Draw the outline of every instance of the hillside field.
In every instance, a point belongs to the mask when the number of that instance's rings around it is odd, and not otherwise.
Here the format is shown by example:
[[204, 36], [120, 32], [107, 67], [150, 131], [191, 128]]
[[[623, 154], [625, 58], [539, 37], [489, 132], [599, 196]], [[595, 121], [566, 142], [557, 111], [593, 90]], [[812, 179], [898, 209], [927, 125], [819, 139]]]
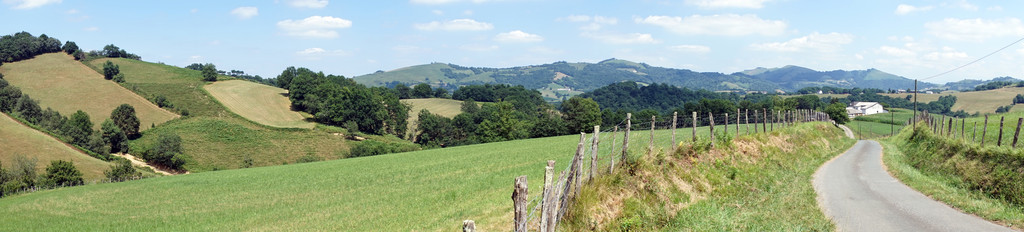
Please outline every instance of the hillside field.
[[401, 102], [409, 105], [410, 107], [408, 122], [408, 134], [411, 136], [415, 136], [418, 126], [418, 118], [421, 111], [425, 109], [434, 114], [449, 118], [453, 118], [462, 112], [461, 107], [462, 101], [449, 99], [435, 98], [427, 98], [425, 99], [402, 99]]
[[313, 128], [316, 124], [306, 121], [306, 118], [299, 113], [290, 109], [291, 104], [287, 96], [287, 90], [275, 87], [242, 80], [230, 80], [226, 81], [220, 81], [204, 86], [205, 89], [222, 104], [233, 112], [252, 121], [269, 126], [285, 128], [304, 128], [309, 129]]
[[5, 114], [0, 114], [0, 160], [6, 169], [11, 167], [15, 156], [22, 155], [31, 158], [37, 158], [37, 174], [45, 173], [45, 168], [54, 160], [72, 161], [74, 165], [83, 175], [83, 179], [87, 182], [99, 181], [105, 178], [103, 171], [108, 170], [111, 164], [89, 156], [74, 149], [46, 134], [21, 124]]
[[126, 74], [126, 86], [140, 95], [148, 97], [164, 96], [179, 110], [187, 110], [190, 116], [169, 122], [145, 133], [143, 137], [130, 143], [133, 147], [146, 148], [152, 146], [160, 134], [173, 134], [181, 136], [184, 153], [190, 158], [185, 167], [192, 172], [240, 168], [246, 159], [252, 159], [255, 166], [279, 165], [285, 163], [294, 163], [300, 158], [309, 156], [322, 160], [343, 158], [347, 156], [350, 145], [342, 136], [337, 136], [319, 127], [312, 129], [295, 129], [275, 128], [254, 123], [233, 113], [217, 101], [203, 88], [204, 82], [199, 71], [129, 59], [115, 58], [103, 58], [88, 62], [93, 69], [98, 69], [108, 60], [120, 66], [121, 72]]
[[[936, 94], [923, 94], [919, 93], [917, 96], [919, 102], [925, 103], [938, 100], [940, 96], [952, 95], [957, 97], [957, 101], [950, 110], [954, 111], [963, 110], [971, 115], [976, 112], [983, 113], [994, 113], [996, 108], [1004, 106], [1011, 105], [1013, 98], [1018, 94], [1024, 94], [1024, 87], [1011, 87], [1009, 88], [1004, 88], [982, 91], [959, 92]], [[899, 98], [904, 98], [908, 95], [914, 95], [912, 94], [902, 93], [904, 94], [882, 94], [882, 95]], [[1024, 106], [1014, 106], [1013, 111], [1024, 110]]]
[[[531, 199], [540, 195], [545, 160], [557, 160], [556, 170], [564, 169], [574, 152], [579, 135], [564, 136], [522, 140], [310, 163], [200, 173], [145, 179], [136, 181], [65, 188], [0, 199], [0, 214], [11, 216], [0, 217], [0, 224], [27, 230], [145, 230], [155, 228], [174, 230], [343, 230], [424, 231], [457, 230], [464, 219], [473, 219], [481, 231], [511, 230], [512, 203], [509, 198], [515, 176], [528, 175]], [[630, 149], [635, 155], [644, 152], [650, 135], [646, 129], [632, 132]], [[622, 144], [621, 131], [614, 143], [608, 142], [612, 133], [602, 133], [601, 157]], [[657, 147], [669, 147], [671, 130], [658, 130], [654, 141]], [[679, 141], [688, 141], [690, 129], [679, 129]], [[701, 136], [707, 136], [707, 127], [699, 129]]]
[[95, 129], [99, 129], [102, 122], [109, 117], [112, 111], [118, 106], [125, 103], [133, 105], [140, 120], [140, 130], [147, 130], [154, 124], [160, 124], [179, 116], [160, 108], [143, 98], [109, 80], [105, 80], [101, 74], [90, 69], [70, 56], [63, 53], [50, 53], [37, 56], [32, 59], [11, 63], [6, 63], [0, 67], [0, 72], [10, 84], [19, 87], [23, 93], [30, 95], [33, 99], [38, 100], [41, 107], [55, 109], [65, 116], [70, 116], [78, 110], [88, 113]]

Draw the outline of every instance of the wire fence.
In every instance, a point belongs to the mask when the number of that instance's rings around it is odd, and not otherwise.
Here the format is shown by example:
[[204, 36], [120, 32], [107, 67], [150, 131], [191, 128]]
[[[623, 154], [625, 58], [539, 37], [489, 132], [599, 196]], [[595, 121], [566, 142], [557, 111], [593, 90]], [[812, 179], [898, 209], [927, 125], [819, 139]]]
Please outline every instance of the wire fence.
[[999, 146], [1008, 146], [1013, 148], [1017, 148], [1024, 145], [1018, 143], [1022, 125], [1024, 122], [1024, 117], [1020, 117], [1014, 118], [1003, 115], [998, 117], [991, 117], [987, 114], [982, 118], [963, 118], [949, 117], [942, 115], [933, 115], [925, 111], [916, 118], [910, 123], [923, 123], [933, 133], [950, 139], [954, 139], [971, 142], [984, 146], [992, 145]]
[[[515, 178], [512, 197], [514, 206], [514, 231], [553, 231], [570, 208], [584, 185], [597, 176], [614, 172], [616, 168], [626, 162], [630, 153], [651, 154], [659, 148], [670, 148], [673, 153], [681, 141], [697, 141], [699, 137], [715, 141], [715, 136], [730, 137], [769, 132], [804, 122], [821, 121], [831, 121], [827, 114], [810, 110], [777, 111], [763, 110], [739, 110], [735, 113], [710, 114], [693, 112], [689, 115], [674, 114], [669, 118], [634, 118], [628, 113], [626, 119], [608, 129], [595, 126], [592, 134], [581, 133], [576, 152], [571, 161], [556, 173], [556, 162], [550, 159], [545, 168], [544, 184], [540, 197], [529, 198], [526, 175]], [[470, 219], [466, 223], [473, 223]]]

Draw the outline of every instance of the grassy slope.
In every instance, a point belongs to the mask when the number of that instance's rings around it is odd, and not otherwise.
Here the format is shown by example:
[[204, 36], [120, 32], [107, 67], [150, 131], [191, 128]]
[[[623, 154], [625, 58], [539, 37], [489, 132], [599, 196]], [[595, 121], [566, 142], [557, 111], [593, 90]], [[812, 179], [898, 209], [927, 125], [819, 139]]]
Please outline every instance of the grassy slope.
[[46, 134], [31, 128], [24, 126], [6, 115], [0, 114], [0, 160], [5, 166], [9, 167], [13, 164], [13, 160], [16, 155], [24, 155], [31, 158], [33, 157], [38, 159], [37, 166], [37, 173], [45, 173], [45, 168], [49, 165], [52, 160], [68, 160], [72, 161], [77, 169], [82, 172], [84, 178], [87, 182], [98, 181], [105, 178], [103, 171], [109, 169], [110, 164], [82, 153], [53, 138]]
[[[312, 163], [189, 174], [128, 182], [67, 188], [0, 199], [0, 214], [13, 216], [0, 218], [0, 224], [28, 230], [144, 230], [154, 228], [173, 230], [246, 230], [262, 229], [283, 230], [453, 230], [460, 226], [462, 220], [473, 219], [482, 230], [509, 230], [512, 215], [509, 195], [514, 177], [528, 174], [532, 197], [538, 196], [545, 159], [555, 159], [563, 169], [574, 151], [579, 136], [553, 137], [486, 144]], [[646, 149], [649, 132], [636, 130], [632, 135], [634, 153]], [[670, 143], [670, 130], [656, 132], [656, 146], [667, 147]], [[602, 155], [611, 148], [610, 133], [602, 133]], [[688, 137], [689, 129], [680, 129], [680, 141]], [[156, 129], [174, 128], [176, 121]], [[702, 128], [700, 134], [707, 135], [706, 129]], [[129, 192], [132, 197], [122, 197]]]
[[[884, 162], [888, 171], [902, 182], [932, 198], [968, 213], [1020, 230], [1024, 227], [1024, 209], [1002, 200], [995, 199], [975, 189], [970, 189], [968, 184], [962, 178], [952, 174], [933, 170], [924, 170], [911, 165], [911, 158], [902, 150], [909, 146], [907, 140], [912, 130], [908, 129], [900, 132], [899, 136], [881, 141], [884, 148]], [[984, 166], [976, 161], [969, 161], [971, 167]], [[954, 165], [964, 160], [960, 159], [948, 161]]]
[[596, 185], [585, 187], [575, 210], [563, 229], [571, 231], [607, 230], [642, 231], [662, 230], [667, 231], [754, 231], [797, 230], [830, 230], [832, 225], [819, 211], [810, 179], [817, 167], [851, 145], [855, 140], [843, 138], [839, 129], [823, 123], [814, 123], [765, 134], [738, 137], [729, 144], [719, 143], [715, 149], [691, 148], [691, 143], [686, 142], [678, 152], [670, 155], [662, 154], [644, 156], [631, 168], [595, 180]]
[[409, 133], [411, 135], [415, 135], [418, 124], [418, 116], [421, 110], [425, 109], [429, 111], [433, 114], [435, 114], [450, 118], [454, 118], [458, 114], [462, 113], [461, 107], [462, 101], [449, 99], [431, 98], [426, 99], [403, 99], [402, 102], [411, 106], [409, 113], [408, 123]]
[[59, 111], [62, 115], [69, 116], [78, 110], [82, 110], [89, 114], [90, 118], [94, 123], [94, 128], [98, 129], [103, 121], [110, 117], [110, 113], [118, 106], [125, 103], [133, 105], [141, 122], [140, 129], [144, 130], [155, 124], [159, 124], [178, 117], [176, 114], [160, 108], [143, 98], [109, 80], [104, 80], [102, 75], [91, 70], [64, 53], [51, 53], [41, 55], [29, 60], [1, 65], [0, 70], [11, 84], [20, 88], [24, 93], [28, 94], [34, 99], [39, 100], [42, 107], [49, 107]]
[[309, 129], [313, 128], [315, 124], [305, 120], [306, 118], [299, 113], [291, 110], [289, 100], [285, 95], [288, 90], [241, 80], [230, 80], [217, 82], [204, 87], [211, 95], [228, 108], [241, 116], [258, 123], [275, 127], [290, 128], [305, 128]]
[[176, 107], [188, 110], [191, 116], [172, 121], [146, 132], [142, 138], [131, 143], [134, 147], [147, 147], [154, 143], [159, 134], [176, 134], [182, 137], [184, 153], [192, 159], [185, 165], [191, 172], [236, 168], [242, 166], [242, 161], [248, 157], [253, 159], [256, 166], [278, 165], [284, 163], [292, 163], [304, 156], [310, 155], [323, 159], [335, 159], [344, 157], [347, 153], [350, 143], [340, 136], [336, 136], [319, 129], [308, 130], [302, 129], [276, 129], [257, 124], [233, 114], [220, 104], [202, 88], [206, 83], [202, 81], [200, 72], [171, 66], [119, 58], [91, 60], [90, 64], [95, 70], [108, 60], [120, 66], [121, 70], [126, 76], [126, 85], [141, 95], [149, 97], [163, 95]]
[[[968, 113], [973, 113], [977, 112], [984, 113], [994, 113], [997, 107], [1011, 105], [1013, 98], [1018, 94], [1024, 94], [1024, 87], [1011, 87], [984, 91], [956, 92], [949, 94], [918, 94], [918, 101], [926, 103], [937, 100], [940, 96], [953, 95], [957, 97], [957, 101], [952, 108], [953, 111], [963, 110]], [[882, 94], [887, 96], [903, 98], [910, 94]], [[1024, 108], [1015, 107], [1015, 110], [1020, 110]]]

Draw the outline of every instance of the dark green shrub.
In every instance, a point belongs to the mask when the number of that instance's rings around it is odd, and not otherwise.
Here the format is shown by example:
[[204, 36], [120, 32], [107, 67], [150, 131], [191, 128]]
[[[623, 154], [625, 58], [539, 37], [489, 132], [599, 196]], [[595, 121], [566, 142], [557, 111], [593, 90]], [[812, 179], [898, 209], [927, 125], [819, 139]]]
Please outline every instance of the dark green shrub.
[[132, 166], [131, 162], [125, 159], [119, 159], [113, 162], [116, 164], [109, 170], [103, 171], [107, 179], [112, 182], [119, 182], [137, 179], [141, 178], [141, 173]]
[[43, 177], [43, 186], [52, 188], [55, 187], [63, 187], [81, 185], [84, 183], [81, 172], [75, 167], [71, 161], [55, 160], [46, 168], [46, 173]]

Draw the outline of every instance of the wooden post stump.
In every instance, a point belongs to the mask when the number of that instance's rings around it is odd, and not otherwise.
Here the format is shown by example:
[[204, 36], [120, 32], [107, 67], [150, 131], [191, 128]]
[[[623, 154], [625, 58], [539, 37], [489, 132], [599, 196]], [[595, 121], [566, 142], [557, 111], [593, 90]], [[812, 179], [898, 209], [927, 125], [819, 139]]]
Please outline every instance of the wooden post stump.
[[711, 146], [713, 146], [715, 138], [714, 129], [715, 126], [714, 121], [713, 115], [710, 111], [709, 113], [710, 135]]
[[768, 109], [764, 108], [762, 110], [763, 117], [762, 124], [762, 132], [766, 133], [768, 132], [767, 121], [768, 120], [767, 115], [767, 110]]
[[590, 174], [588, 180], [592, 179], [596, 176], [597, 170], [597, 156], [598, 152], [600, 135], [599, 136], [600, 130], [600, 125], [594, 125], [594, 132], [592, 136], [591, 158], [590, 167]]
[[985, 118], [983, 127], [983, 131], [981, 139], [981, 145], [984, 146], [986, 138], [987, 130], [987, 125], [989, 116], [985, 114]]
[[548, 160], [545, 170], [543, 195], [541, 201], [541, 214], [540, 231], [544, 232], [553, 231], [554, 223], [554, 218], [551, 217], [554, 213], [554, 190], [552, 185], [553, 173], [555, 162], [554, 160]]
[[[744, 117], [745, 123], [746, 134], [750, 134], [750, 128], [749, 113], [749, 109], [745, 109]], [[756, 112], [755, 110], [755, 114], [756, 116]]]
[[515, 231], [526, 231], [526, 227], [527, 207], [528, 202], [527, 199], [528, 192], [527, 177], [525, 175], [515, 178], [514, 186], [514, 190], [511, 197], [514, 202], [514, 227]]
[[997, 142], [997, 146], [1001, 146], [1001, 144], [1003, 136], [1003, 131], [1005, 116], [1001, 116], [1000, 119], [999, 129]]
[[1018, 118], [1018, 122], [1014, 135], [1012, 145], [1011, 147], [1017, 147], [1017, 144], [1018, 138], [1022, 124], [1023, 122], [1024, 124], [1024, 118]]
[[463, 223], [462, 231], [465, 232], [475, 232], [475, 222], [472, 220], [464, 220]]
[[631, 125], [631, 113], [627, 113], [626, 121], [626, 125], [624, 139], [622, 149], [622, 153], [620, 159], [620, 161], [624, 161], [628, 153], [628, 149], [630, 133]]
[[692, 112], [692, 141], [695, 142], [697, 141], [696, 131], [697, 129], [697, 112]]
[[677, 120], [677, 113], [679, 112], [673, 112], [673, 116], [671, 130], [672, 128], [672, 134], [671, 139], [672, 137], [671, 151], [674, 152], [677, 148], [676, 132]]
[[615, 160], [614, 156], [615, 154], [614, 147], [616, 135], [619, 128], [617, 124], [614, 128], [612, 136], [611, 148], [612, 148], [609, 155], [610, 158], [609, 173], [612, 173], [614, 169], [615, 164]]

